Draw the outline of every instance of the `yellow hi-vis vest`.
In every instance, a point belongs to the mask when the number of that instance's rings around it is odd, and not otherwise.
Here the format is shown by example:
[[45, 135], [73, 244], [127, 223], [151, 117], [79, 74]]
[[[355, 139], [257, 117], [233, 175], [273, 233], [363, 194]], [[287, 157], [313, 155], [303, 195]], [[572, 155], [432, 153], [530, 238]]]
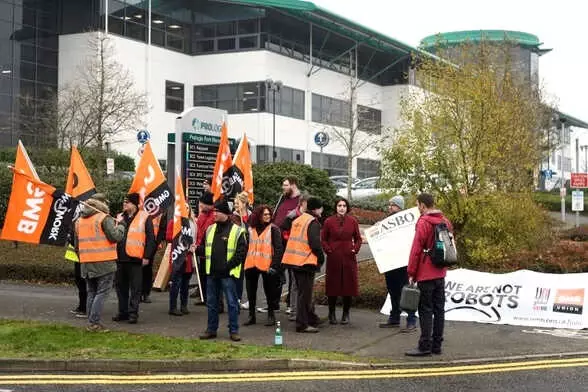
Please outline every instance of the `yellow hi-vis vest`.
[[[232, 225], [227, 243], [227, 263], [231, 260], [235, 253], [239, 237], [244, 234], [244, 229], [232, 223]], [[207, 228], [205, 243], [206, 274], [209, 275], [211, 267], [211, 262], [212, 244], [217, 226], [216, 223]], [[230, 271], [229, 275], [239, 279], [241, 271], [241, 264]]]
[[77, 254], [73, 245], [69, 244], [68, 245], [65, 254], [65, 256], [64, 256], [66, 260], [74, 262], [79, 262], [79, 258]]

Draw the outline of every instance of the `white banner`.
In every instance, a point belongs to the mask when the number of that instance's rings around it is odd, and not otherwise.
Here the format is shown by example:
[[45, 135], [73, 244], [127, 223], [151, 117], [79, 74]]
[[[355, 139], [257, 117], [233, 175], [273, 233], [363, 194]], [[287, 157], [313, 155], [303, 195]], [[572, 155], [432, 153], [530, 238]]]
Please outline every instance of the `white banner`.
[[[547, 274], [523, 270], [505, 274], [495, 274], [478, 272], [464, 269], [448, 271], [445, 283], [445, 320], [464, 321], [497, 324], [504, 324], [553, 328], [581, 329], [588, 328], [588, 273], [566, 274]], [[386, 301], [381, 310], [382, 313], [388, 315], [390, 311], [390, 302]]]
[[414, 207], [394, 214], [379, 222], [364, 231], [367, 241], [380, 273], [407, 266], [413, 239], [415, 234], [415, 226], [420, 214], [418, 208]]

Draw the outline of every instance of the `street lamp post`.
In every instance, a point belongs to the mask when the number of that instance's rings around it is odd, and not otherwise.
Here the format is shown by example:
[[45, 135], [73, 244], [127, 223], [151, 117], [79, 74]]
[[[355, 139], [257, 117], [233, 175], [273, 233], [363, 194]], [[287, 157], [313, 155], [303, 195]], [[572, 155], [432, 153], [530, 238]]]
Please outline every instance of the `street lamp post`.
[[[588, 145], [583, 145], [579, 148], [584, 151], [585, 155], [585, 159], [584, 172], [588, 173]], [[579, 169], [578, 171], [580, 171]]]
[[283, 85], [281, 81], [275, 81], [271, 79], [266, 79], [266, 86], [267, 90], [272, 92], [272, 111], [273, 119], [272, 142], [272, 162], [275, 163], [276, 157], [275, 139], [276, 125], [276, 93], [279, 93]]

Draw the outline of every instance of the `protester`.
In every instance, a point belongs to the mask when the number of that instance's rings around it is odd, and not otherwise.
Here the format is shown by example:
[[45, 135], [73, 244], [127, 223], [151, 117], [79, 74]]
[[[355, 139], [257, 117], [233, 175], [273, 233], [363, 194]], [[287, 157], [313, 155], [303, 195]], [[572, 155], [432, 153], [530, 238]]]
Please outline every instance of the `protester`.
[[321, 234], [323, 249], [327, 256], [325, 292], [328, 297], [329, 313], [329, 324], [337, 324], [336, 311], [336, 305], [337, 297], [343, 297], [343, 312], [340, 324], [348, 324], [352, 297], [359, 296], [358, 271], [356, 255], [361, 248], [362, 240], [358, 222], [355, 218], [349, 215], [350, 209], [349, 202], [343, 198], [339, 198], [336, 203], [336, 213], [325, 220]]
[[436, 209], [433, 196], [424, 192], [417, 197], [417, 205], [421, 215], [416, 224], [416, 231], [411, 250], [408, 267], [409, 282], [417, 282], [420, 290], [420, 297], [418, 309], [421, 333], [417, 348], [406, 352], [406, 356], [424, 356], [432, 354], [441, 354], [442, 348], [444, 324], [445, 287], [446, 267], [438, 267], [432, 264], [431, 256], [424, 251], [432, 250], [435, 240], [435, 224], [445, 223], [452, 232], [451, 224], [441, 211]]
[[92, 332], [107, 331], [101, 322], [101, 317], [104, 303], [112, 287], [116, 269], [117, 251], [117, 244], [124, 239], [126, 228], [126, 222], [117, 223], [109, 214], [108, 202], [103, 194], [97, 193], [87, 200], [80, 217], [75, 223], [75, 232], [73, 241], [79, 255], [81, 276], [86, 280], [88, 297], [86, 307], [88, 314], [88, 325], [87, 330]]
[[[196, 225], [197, 229], [196, 240], [196, 247], [204, 244], [205, 235], [208, 228], [213, 224], [214, 224], [215, 218], [213, 210], [213, 195], [209, 192], [205, 192], [201, 197], [199, 201], [200, 214], [198, 216]], [[197, 257], [200, 281], [199, 283], [204, 302], [197, 303], [205, 306], [207, 298], [207, 284], [205, 260], [203, 256], [201, 257]]]
[[77, 307], [69, 311], [76, 317], [81, 318], [87, 318], [87, 291], [86, 282], [81, 273], [81, 268], [78, 255], [73, 244], [75, 232], [72, 232], [69, 236], [67, 244], [66, 251], [64, 256], [65, 260], [72, 262], [74, 266], [74, 277], [76, 286], [78, 290], [78, 303]]
[[123, 201], [123, 212], [117, 216], [117, 221], [125, 223], [126, 229], [123, 240], [117, 244], [118, 258], [117, 262], [116, 285], [118, 300], [118, 313], [113, 317], [113, 321], [127, 321], [131, 324], [137, 324], [139, 313], [139, 305], [142, 289], [142, 266], [147, 265], [157, 251], [152, 220], [146, 212], [139, 209], [139, 202], [140, 198], [138, 193], [129, 193]]
[[[400, 300], [402, 289], [408, 282], [408, 278], [407, 267], [403, 267], [385, 272], [385, 279], [387, 288], [391, 301], [391, 310], [387, 322], [378, 324], [380, 328], [400, 328], [400, 316], [402, 311], [400, 308]], [[404, 209], [405, 201], [401, 195], [396, 195], [389, 200], [388, 211], [392, 215]], [[414, 311], [407, 311], [406, 328], [401, 330], [401, 332], [412, 332], [416, 331], [416, 316]]]
[[320, 232], [321, 226], [318, 220], [322, 213], [323, 208], [321, 199], [310, 197], [307, 203], [307, 212], [304, 213], [293, 222], [288, 242], [282, 260], [282, 264], [293, 270], [298, 290], [296, 320], [296, 331], [304, 333], [318, 333], [318, 325], [323, 321], [316, 315], [312, 299], [315, 273], [319, 271], [324, 262], [324, 256], [321, 244]]
[[216, 339], [219, 322], [218, 311], [219, 297], [223, 291], [227, 302], [229, 317], [229, 327], [230, 339], [234, 341], [240, 341], [238, 319], [239, 311], [236, 288], [236, 280], [240, 274], [241, 266], [247, 254], [247, 247], [243, 229], [231, 222], [230, 217], [232, 213], [226, 199], [220, 198], [214, 206], [215, 223], [207, 229], [204, 245], [199, 245], [197, 249], [198, 254], [204, 254], [206, 261], [207, 293], [208, 323], [206, 331], [200, 335], [200, 339]]
[[266, 205], [261, 205], [256, 208], [250, 218], [251, 226], [249, 230], [249, 243], [247, 256], [245, 262], [245, 272], [247, 292], [249, 303], [249, 320], [243, 324], [247, 326], [256, 324], [256, 300], [259, 276], [262, 276], [264, 290], [268, 306], [268, 314], [266, 326], [274, 326], [276, 321], [274, 309], [279, 308], [280, 266], [283, 253], [281, 234], [279, 228], [271, 223], [272, 210]]
[[[282, 235], [283, 248], [285, 249], [290, 233], [293, 221], [301, 215], [307, 210], [307, 203], [310, 196], [307, 192], [301, 192], [297, 208], [289, 212], [280, 227]], [[296, 305], [298, 292], [292, 269], [287, 269], [288, 275], [288, 293], [286, 298], [288, 319], [290, 321], [296, 321]]]
[[[151, 259], [149, 259], [149, 264], [142, 266], [142, 289], [141, 302], [146, 303], [151, 303], [150, 295], [153, 282], [153, 265], [155, 253]], [[156, 241], [156, 247], [159, 248], [160, 244], [165, 240], [167, 223], [167, 214], [165, 213], [160, 214], [152, 220], [153, 224], [155, 241]]]
[[[202, 183], [203, 191], [203, 195], [207, 193], [211, 193], [212, 195], [212, 176], [207, 176], [203, 179]], [[202, 211], [200, 200], [199, 198], [197, 206], [198, 207], [194, 210], [196, 211], [199, 217]]]
[[[194, 270], [194, 260], [193, 255], [196, 248], [196, 238], [194, 234], [190, 237], [184, 235], [182, 239], [187, 238], [189, 243], [185, 244], [188, 249], [182, 263], [174, 263], [171, 254], [169, 260], [171, 271], [171, 285], [169, 293], [169, 315], [178, 316], [186, 315], [190, 313], [188, 309], [189, 290], [189, 286]], [[174, 235], [173, 231], [174, 227], [174, 220], [170, 219], [167, 226], [166, 233], [166, 241], [170, 243], [173, 241]], [[191, 233], [197, 233], [196, 220], [192, 209], [189, 205], [189, 222]], [[177, 303], [178, 293], [180, 297], [180, 310], [177, 309]]]
[[[234, 202], [234, 211], [231, 217], [232, 222], [237, 225], [241, 227], [245, 232], [246, 236], [246, 240], [248, 240], [249, 231], [248, 233], [249, 224], [248, 223], [251, 212], [249, 208], [248, 195], [247, 191], [243, 191], [236, 195]], [[248, 308], [248, 304], [244, 307], [242, 304], [243, 284], [244, 278], [244, 270], [245, 269], [241, 268], [241, 274], [237, 281], [237, 293], [240, 307], [244, 308]]]

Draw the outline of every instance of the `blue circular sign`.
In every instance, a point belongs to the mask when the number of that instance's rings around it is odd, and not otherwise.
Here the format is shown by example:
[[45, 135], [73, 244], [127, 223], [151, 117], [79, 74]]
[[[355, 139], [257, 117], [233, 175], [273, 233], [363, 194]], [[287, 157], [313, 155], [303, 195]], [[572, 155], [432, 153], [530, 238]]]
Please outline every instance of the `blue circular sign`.
[[137, 133], [137, 138], [138, 142], [142, 144], [146, 144], [150, 139], [150, 133], [146, 130], [139, 130]]
[[329, 141], [329, 135], [325, 132], [317, 132], [314, 137], [314, 141], [316, 145], [320, 147], [324, 147], [328, 145]]

